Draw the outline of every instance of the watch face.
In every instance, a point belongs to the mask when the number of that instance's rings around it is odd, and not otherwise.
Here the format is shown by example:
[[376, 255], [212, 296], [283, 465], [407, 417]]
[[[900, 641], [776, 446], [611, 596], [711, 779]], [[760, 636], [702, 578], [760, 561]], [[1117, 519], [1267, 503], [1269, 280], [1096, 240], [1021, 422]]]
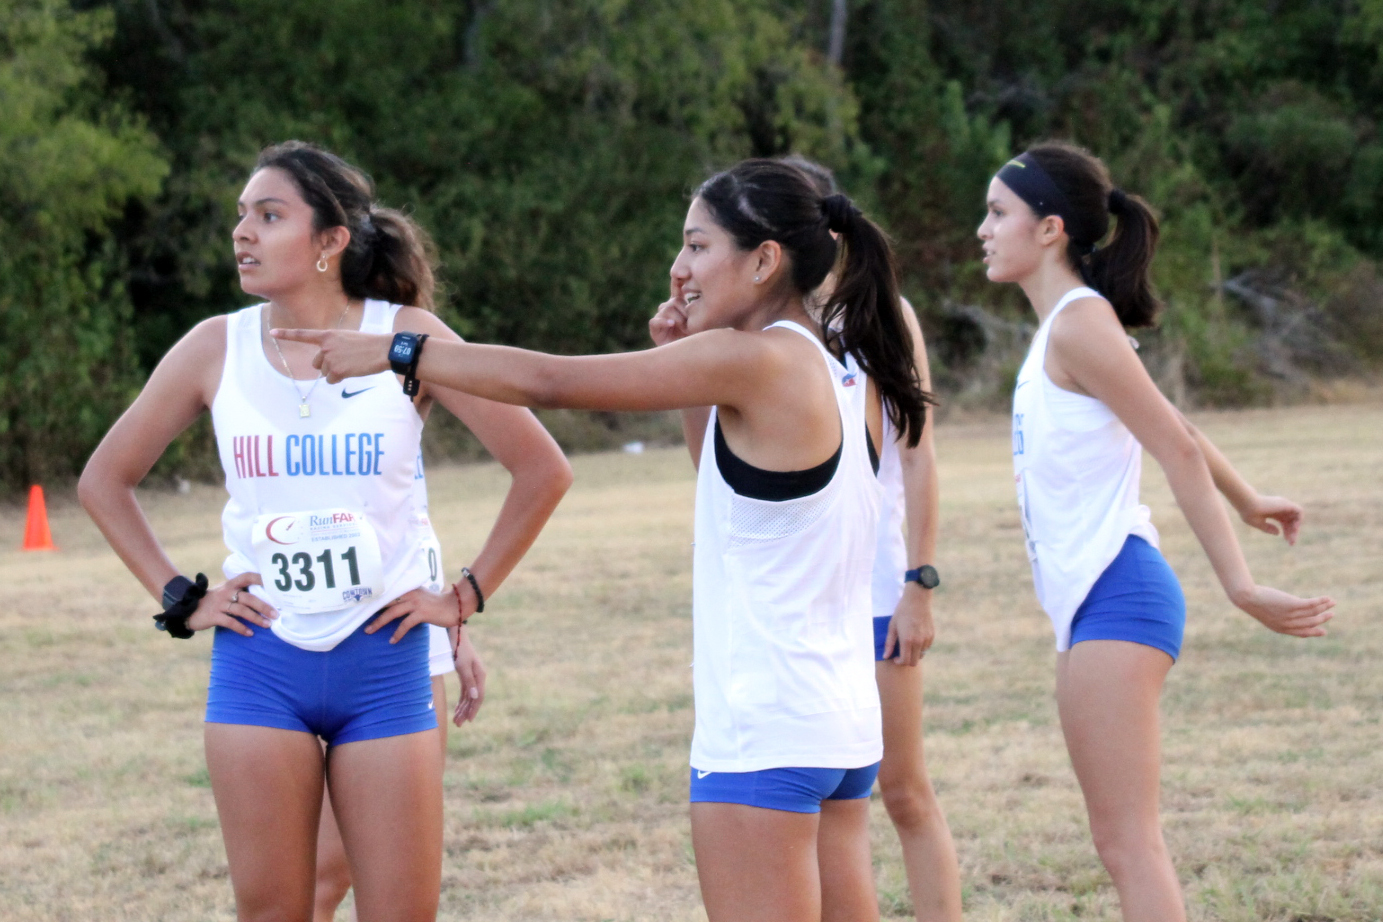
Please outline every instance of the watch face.
[[413, 348], [413, 341], [405, 339], [395, 339], [392, 345], [390, 357], [391, 361], [406, 361], [410, 358]]
[[937, 570], [929, 565], [924, 565], [914, 570], [905, 571], [905, 582], [914, 582], [926, 589], [934, 589], [939, 585], [940, 581]]

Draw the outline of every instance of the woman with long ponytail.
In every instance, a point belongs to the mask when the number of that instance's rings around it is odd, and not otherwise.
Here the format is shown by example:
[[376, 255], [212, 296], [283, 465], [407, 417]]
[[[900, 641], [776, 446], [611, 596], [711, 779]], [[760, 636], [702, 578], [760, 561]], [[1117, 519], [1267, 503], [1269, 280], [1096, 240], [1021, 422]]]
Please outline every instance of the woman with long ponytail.
[[1186, 612], [1180, 585], [1158, 550], [1158, 535], [1137, 495], [1144, 449], [1161, 465], [1174, 495], [1231, 602], [1274, 632], [1300, 637], [1322, 636], [1335, 604], [1329, 597], [1301, 598], [1255, 583], [1216, 490], [1223, 494], [1247, 524], [1295, 543], [1303, 511], [1293, 502], [1254, 491], [1218, 450], [1166, 400], [1141, 364], [1125, 329], [1152, 326], [1160, 306], [1148, 278], [1159, 234], [1156, 219], [1146, 202], [1113, 186], [1105, 165], [1086, 150], [1062, 142], [1036, 145], [1001, 168], [988, 187], [986, 217], [978, 230], [989, 280], [1018, 284], [1041, 322], [1014, 389], [1013, 448], [1018, 498], [1037, 595], [1056, 632], [1058, 707], [1067, 747], [1085, 799], [1095, 846], [1117, 889], [1125, 921], [1177, 922], [1186, 918], [1180, 887], [1162, 836], [1158, 807], [1160, 763], [1159, 698], [1166, 676], [1180, 653]]
[[[881, 406], [874, 377], [865, 377], [871, 400], [867, 422], [881, 497], [872, 587], [876, 679], [881, 700], [884, 749], [877, 780], [880, 795], [898, 836], [917, 922], [959, 922], [962, 892], [957, 857], [947, 821], [926, 770], [923, 734], [923, 658], [936, 637], [931, 598], [941, 579], [934, 565], [938, 532], [939, 490], [932, 428], [925, 428], [916, 443], [903, 439]], [[834, 270], [810, 299], [813, 311], [835, 348], [849, 349], [849, 342], [883, 340], [885, 350], [900, 340], [890, 311], [856, 312], [847, 328], [842, 305], [869, 300], [839, 288]], [[925, 341], [910, 303], [898, 296], [911, 357], [891, 357], [890, 362], [911, 361], [924, 392], [930, 388]], [[824, 201], [841, 192], [830, 169], [796, 154], [780, 161], [802, 171]], [[684, 435], [693, 460], [698, 460], [709, 416], [709, 407], [682, 411]], [[675, 301], [649, 323], [655, 343], [674, 322]]]
[[[774, 161], [751, 159], [706, 180], [693, 198], [682, 230], [683, 246], [671, 268], [672, 296], [657, 312], [658, 348], [627, 354], [562, 357], [503, 347], [429, 341], [411, 370], [419, 380], [518, 405], [613, 410], [661, 410], [712, 407], [698, 467], [693, 578], [695, 729], [690, 760], [693, 844], [710, 922], [806, 922], [819, 918], [877, 920], [868, 831], [868, 797], [883, 749], [870, 620], [870, 581], [879, 498], [865, 440], [868, 389], [859, 385], [864, 367], [876, 378], [898, 431], [915, 444], [925, 422], [925, 400], [913, 368], [887, 242], [880, 231], [843, 196], [822, 198], [798, 170]], [[353, 333], [283, 330], [275, 335], [320, 346], [317, 363], [331, 381], [388, 367], [391, 338]], [[806, 302], [838, 262], [836, 232], [845, 245], [843, 281], [831, 309], [859, 340], [859, 361], [834, 353]]]

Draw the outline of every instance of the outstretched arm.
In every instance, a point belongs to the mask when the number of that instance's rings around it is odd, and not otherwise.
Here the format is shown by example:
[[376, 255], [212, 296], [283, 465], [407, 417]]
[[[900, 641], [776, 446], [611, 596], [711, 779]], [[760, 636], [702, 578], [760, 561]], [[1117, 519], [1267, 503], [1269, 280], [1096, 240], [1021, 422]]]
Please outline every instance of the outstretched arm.
[[1305, 637], [1323, 635], [1334, 604], [1329, 597], [1305, 599], [1255, 584], [1225, 509], [1218, 498], [1206, 457], [1174, 408], [1158, 390], [1134, 352], [1111, 307], [1102, 299], [1088, 298], [1073, 303], [1063, 312], [1052, 329], [1049, 355], [1080, 389], [1105, 403], [1161, 465], [1180, 508], [1205, 551], [1220, 582], [1232, 602], [1274, 631]]
[[[555, 441], [528, 409], [495, 402], [431, 384], [422, 396], [434, 398], [463, 423], [513, 478], [503, 504], [481, 550], [469, 567], [488, 601], [532, 545], [572, 482], [572, 469]], [[468, 618], [480, 603], [468, 581], [463, 579], [450, 591], [441, 594], [440, 612], [432, 593], [417, 589], [395, 600], [367, 630], [371, 632], [396, 619], [403, 618], [394, 633], [396, 640], [421, 621], [452, 624], [451, 618]], [[398, 324], [436, 337], [427, 343], [462, 342], [439, 318], [422, 310], [408, 308], [400, 312]]]
[[1207, 437], [1178, 410], [1177, 414], [1206, 459], [1214, 484], [1235, 509], [1246, 524], [1261, 531], [1274, 535], [1282, 534], [1289, 545], [1295, 545], [1303, 519], [1303, 510], [1301, 506], [1283, 497], [1260, 494], [1241, 476], [1228, 459]]
[[[737, 406], [781, 380], [781, 372], [791, 363], [785, 351], [774, 348], [771, 334], [719, 329], [699, 333], [666, 346], [640, 352], [579, 356], [559, 356], [510, 347], [451, 341], [427, 341], [416, 372], [421, 381], [502, 403], [526, 407], [650, 411], [721, 405]], [[348, 331], [272, 330], [278, 338], [315, 344], [320, 350], [315, 362], [330, 382], [387, 370], [391, 336]]]

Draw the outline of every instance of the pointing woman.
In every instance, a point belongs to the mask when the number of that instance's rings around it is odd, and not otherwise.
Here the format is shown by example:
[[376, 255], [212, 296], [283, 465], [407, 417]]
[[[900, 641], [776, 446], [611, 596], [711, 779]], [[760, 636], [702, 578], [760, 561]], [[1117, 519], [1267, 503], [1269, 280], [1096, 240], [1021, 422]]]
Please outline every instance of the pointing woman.
[[1037, 593], [1056, 630], [1058, 707], [1067, 747], [1086, 802], [1095, 846], [1115, 883], [1125, 919], [1167, 922], [1186, 919], [1180, 887], [1163, 840], [1158, 812], [1160, 747], [1158, 701], [1165, 678], [1180, 652], [1186, 607], [1178, 581], [1157, 549], [1158, 535], [1138, 497], [1143, 449], [1161, 464], [1176, 499], [1230, 600], [1272, 631], [1302, 637], [1321, 636], [1334, 604], [1328, 597], [1300, 598], [1255, 583], [1216, 491], [1217, 486], [1250, 525], [1295, 541], [1301, 510], [1289, 501], [1258, 495], [1157, 390], [1124, 330], [1153, 324], [1159, 305], [1150, 288], [1149, 270], [1158, 238], [1157, 222], [1145, 202], [1114, 187], [1103, 163], [1081, 148], [1043, 143], [1007, 163], [989, 184], [987, 216], [979, 228], [989, 280], [1019, 284], [1041, 323], [1015, 385], [1013, 447], [1019, 501]]
[[[845, 250], [841, 278], [831, 299], [860, 363], [886, 397], [898, 429], [913, 444], [921, 435], [925, 408], [899, 306], [890, 250], [882, 233], [843, 196], [820, 197], [799, 171], [774, 161], [752, 160], [705, 181], [690, 204], [671, 278], [685, 305], [685, 337], [646, 352], [563, 358], [503, 347], [429, 341], [422, 347], [394, 338], [392, 356], [423, 380], [518, 405], [615, 410], [659, 410], [714, 406], [698, 473], [693, 580], [695, 729], [690, 760], [693, 840], [704, 901], [711, 921], [877, 919], [867, 827], [867, 799], [881, 753], [879, 702], [873, 675], [869, 586], [878, 498], [864, 440], [864, 389], [831, 350], [805, 302], [838, 260], [837, 232]], [[316, 362], [330, 380], [377, 372], [391, 361], [390, 336], [284, 329], [277, 336], [322, 347]]]
[[[434, 385], [404, 391], [387, 368], [343, 382], [322, 380], [311, 366], [312, 350], [268, 337], [271, 325], [366, 331], [387, 337], [403, 327], [443, 342], [459, 339], [431, 313], [433, 281], [426, 237], [409, 218], [375, 204], [369, 178], [331, 153], [291, 141], [263, 151], [242, 195], [233, 240], [242, 288], [267, 302], [202, 322], [175, 345], [91, 458], [78, 489], [83, 503], [123, 561], [165, 608], [157, 624], [178, 639], [215, 627], [205, 733], [206, 752], [240, 920], [308, 920], [312, 915], [316, 834], [325, 773], [353, 877], [360, 920], [432, 920], [439, 896], [441, 852], [441, 757], [428, 670], [428, 634], [408, 629], [424, 621], [454, 628], [480, 608], [526, 552], [570, 482], [570, 470], [554, 442], [530, 414]], [[411, 495], [424, 415], [435, 400], [457, 415], [510, 471], [514, 481], [488, 540], [457, 586], [443, 593], [428, 591], [429, 564], [411, 530]], [[223, 514], [227, 581], [216, 586], [182, 577], [144, 518], [133, 491], [172, 439], [209, 408], [230, 497]], [[398, 629], [378, 629], [402, 617]]]
[[[922, 659], [935, 637], [931, 593], [939, 583], [935, 567], [939, 495], [932, 429], [925, 429], [916, 445], [906, 445], [883, 411], [874, 382], [866, 378], [870, 398], [867, 413], [871, 455], [882, 493], [872, 581], [876, 674], [881, 704], [884, 751], [877, 779], [882, 799], [898, 835], [916, 918], [921, 922], [952, 922], [961, 918], [961, 885], [957, 858], [947, 822], [926, 770], [922, 729], [923, 688]], [[651, 336], [660, 345], [686, 334], [684, 299], [675, 294], [650, 322]], [[930, 387], [925, 344], [916, 316], [906, 299], [899, 298], [921, 387]], [[839, 192], [831, 170], [795, 154], [781, 161], [802, 171], [822, 197]], [[694, 463], [699, 459], [709, 417], [706, 407], [683, 411], [683, 429]], [[831, 273], [812, 297], [813, 315], [821, 319], [818, 303], [828, 303], [837, 278]]]

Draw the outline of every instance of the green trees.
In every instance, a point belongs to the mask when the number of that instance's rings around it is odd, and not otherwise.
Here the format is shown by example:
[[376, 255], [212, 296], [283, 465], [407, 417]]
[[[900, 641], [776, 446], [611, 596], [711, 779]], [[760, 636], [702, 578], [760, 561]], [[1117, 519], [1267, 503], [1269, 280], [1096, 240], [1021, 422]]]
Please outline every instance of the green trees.
[[344, 1], [332, 4], [284, 4], [259, 0], [206, 4], [161, 1], [118, 4], [121, 31], [106, 58], [107, 73], [130, 89], [169, 148], [175, 168], [168, 190], [134, 231], [141, 263], [162, 268], [136, 291], [147, 366], [177, 332], [202, 316], [242, 302], [227, 258], [230, 208], [258, 148], [292, 136], [326, 145], [373, 172], [385, 202], [411, 207], [439, 242], [451, 297], [446, 317], [468, 336], [564, 351], [623, 348], [644, 343], [649, 310], [666, 294], [665, 269], [676, 249], [687, 193], [709, 168], [752, 154], [798, 150], [836, 162], [847, 160], [855, 110], [848, 90], [764, 3], [584, 0], [453, 3]]
[[78, 471], [91, 447], [128, 400], [138, 381], [128, 326], [130, 303], [124, 287], [125, 257], [108, 231], [128, 200], [154, 196], [167, 170], [154, 138], [126, 108], [101, 101], [98, 78], [83, 61], [84, 53], [110, 35], [112, 20], [108, 13], [75, 13], [58, 0], [3, 0], [0, 4], [0, 370], [0, 483], [17, 487], [34, 480]]
[[[1186, 2], [1175, 0], [856, 0], [846, 71], [861, 102], [863, 139], [888, 161], [881, 180], [884, 211], [904, 241], [913, 300], [929, 313], [929, 329], [944, 347], [948, 331], [963, 356], [964, 333], [948, 329], [947, 302], [1014, 307], [975, 273], [973, 229], [979, 219], [983, 180], [996, 161], [992, 150], [1015, 150], [1047, 136], [1073, 139], [1103, 156], [1121, 185], [1148, 198], [1162, 212], [1164, 236], [1155, 275], [1169, 307], [1161, 334], [1147, 337], [1159, 365], [1205, 400], [1233, 403], [1264, 398], [1279, 382], [1300, 387], [1306, 373], [1354, 368], [1383, 358], [1383, 337], [1360, 305], [1383, 297], [1369, 261], [1383, 256], [1383, 141], [1376, 118], [1383, 100], [1383, 6], [1372, 0], [1350, 5], [1309, 0]], [[1282, 308], [1268, 316], [1248, 303], [1256, 296], [1271, 297]], [[1320, 328], [1325, 337], [1299, 335], [1305, 327]]]
[[[437, 238], [443, 262], [446, 319], [470, 337], [566, 352], [643, 346], [646, 317], [663, 295], [687, 194], [710, 171], [745, 156], [798, 152], [825, 161], [897, 238], [907, 294], [922, 311], [943, 387], [1002, 390], [1003, 363], [972, 361], [989, 334], [973, 325], [976, 311], [1002, 325], [1024, 317], [1018, 297], [983, 281], [973, 236], [988, 175], [1015, 150], [1040, 137], [1070, 137], [1103, 155], [1122, 184], [1160, 208], [1165, 227], [1156, 280], [1171, 309], [1144, 352], [1163, 380], [1209, 402], [1256, 401], [1310, 373], [1363, 367], [1383, 356], [1382, 285], [1374, 262], [1383, 256], [1383, 3], [1233, 0], [702, 0], [407, 0], [285, 4], [261, 0], [0, 0], [0, 483], [72, 471], [157, 359], [197, 319], [244, 304], [229, 257], [235, 198], [258, 149], [291, 136], [324, 144], [372, 171], [385, 202], [410, 208]], [[826, 58], [831, 41], [839, 43], [840, 66]]]

